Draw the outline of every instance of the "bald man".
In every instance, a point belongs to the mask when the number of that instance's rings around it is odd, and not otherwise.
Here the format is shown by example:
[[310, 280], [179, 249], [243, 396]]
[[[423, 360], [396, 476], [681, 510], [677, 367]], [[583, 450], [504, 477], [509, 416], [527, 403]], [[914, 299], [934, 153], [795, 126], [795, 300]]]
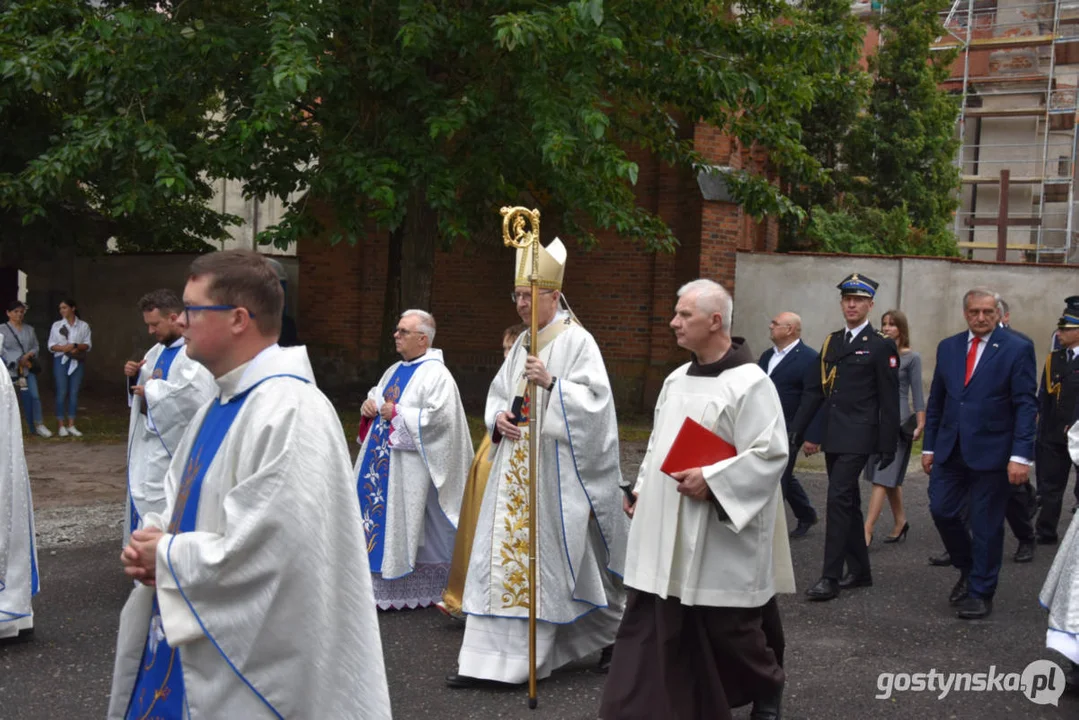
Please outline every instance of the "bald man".
[[[807, 372], [815, 372], [819, 366], [819, 353], [801, 341], [801, 318], [793, 312], [781, 312], [772, 319], [769, 332], [773, 347], [765, 351], [759, 359], [759, 366], [767, 373], [774, 384], [779, 395], [788, 428], [796, 413], [801, 400]], [[781, 482], [783, 497], [789, 503], [797, 521], [797, 527], [789, 533], [791, 538], [803, 537], [817, 521], [817, 514], [800, 482], [793, 474], [797, 453], [792, 452]], [[819, 414], [806, 432], [807, 443], [820, 444], [820, 421]]]

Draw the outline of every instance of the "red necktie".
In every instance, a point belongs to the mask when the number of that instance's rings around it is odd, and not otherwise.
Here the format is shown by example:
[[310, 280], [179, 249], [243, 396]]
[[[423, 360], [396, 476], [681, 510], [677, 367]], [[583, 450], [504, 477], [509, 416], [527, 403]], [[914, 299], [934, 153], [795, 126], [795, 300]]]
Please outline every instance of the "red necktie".
[[975, 366], [977, 357], [977, 348], [981, 338], [974, 336], [969, 349], [966, 359], [966, 368], [964, 386], [969, 385]]

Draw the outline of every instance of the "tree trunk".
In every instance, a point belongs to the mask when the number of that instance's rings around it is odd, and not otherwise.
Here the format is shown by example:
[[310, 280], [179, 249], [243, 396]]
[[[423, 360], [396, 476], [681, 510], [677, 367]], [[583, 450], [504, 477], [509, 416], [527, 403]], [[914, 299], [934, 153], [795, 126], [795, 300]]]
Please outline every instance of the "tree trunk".
[[408, 201], [405, 218], [401, 226], [391, 233], [382, 326], [383, 336], [380, 345], [380, 367], [386, 367], [398, 360], [393, 341], [393, 333], [400, 315], [405, 309], [421, 309], [429, 311], [433, 284], [435, 251], [438, 237], [436, 214], [427, 206], [423, 188], [413, 189]]

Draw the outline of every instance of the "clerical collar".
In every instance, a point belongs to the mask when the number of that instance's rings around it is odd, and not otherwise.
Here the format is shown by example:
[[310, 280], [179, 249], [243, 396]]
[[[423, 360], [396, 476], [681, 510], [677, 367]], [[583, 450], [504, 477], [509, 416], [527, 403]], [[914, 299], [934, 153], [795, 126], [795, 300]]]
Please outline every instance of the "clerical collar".
[[695, 355], [691, 359], [690, 366], [687, 371], [687, 375], [694, 376], [715, 377], [725, 371], [741, 365], [756, 362], [744, 338], [738, 337], [731, 337], [731, 346], [721, 359], [712, 363], [701, 364]]
[[426, 358], [426, 357], [431, 351], [430, 349], [411, 359], [402, 359], [402, 365], [408, 366], [416, 363]]
[[232, 369], [216, 379], [218, 386], [221, 391], [219, 399], [223, 402], [227, 402], [238, 392], [248, 371], [256, 367], [265, 359], [282, 350], [276, 342], [263, 349], [250, 360]]
[[568, 313], [564, 309], [559, 309], [554, 316], [551, 321], [539, 329], [541, 331], [554, 324], [560, 321], [564, 321], [568, 317]]
[[235, 393], [248, 367], [252, 364], [253, 360], [244, 363], [229, 371], [216, 379], [220, 392], [220, 399], [226, 400], [232, 397]]
[[[169, 349], [181, 347], [186, 343], [184, 339], [181, 335], [179, 338], [166, 346]], [[161, 343], [163, 345], [165, 344]]]

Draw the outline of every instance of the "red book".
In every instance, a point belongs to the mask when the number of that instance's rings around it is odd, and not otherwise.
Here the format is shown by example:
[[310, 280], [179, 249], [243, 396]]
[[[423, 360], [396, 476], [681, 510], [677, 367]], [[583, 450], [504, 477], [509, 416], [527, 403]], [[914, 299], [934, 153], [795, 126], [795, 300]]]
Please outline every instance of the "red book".
[[737, 452], [735, 447], [699, 423], [686, 417], [661, 467], [661, 472], [670, 475], [677, 472], [698, 467], [704, 467], [735, 456]]

